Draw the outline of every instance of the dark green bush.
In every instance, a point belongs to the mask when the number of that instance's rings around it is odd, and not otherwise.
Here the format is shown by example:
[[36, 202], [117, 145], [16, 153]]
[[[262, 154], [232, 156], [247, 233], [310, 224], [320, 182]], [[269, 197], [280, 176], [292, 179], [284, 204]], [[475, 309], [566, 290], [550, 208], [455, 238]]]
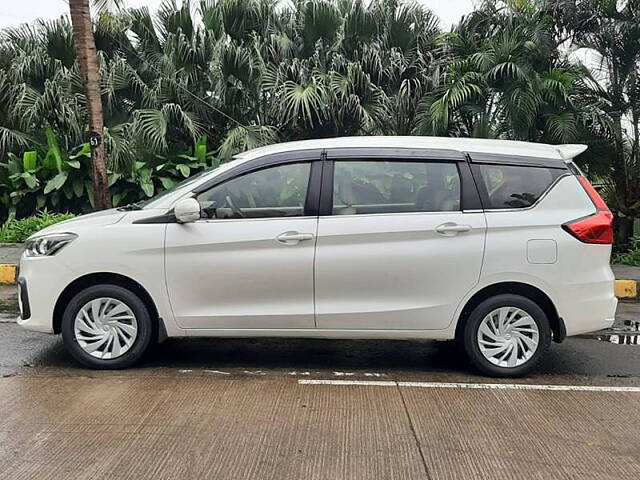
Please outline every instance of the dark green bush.
[[[90, 144], [83, 144], [68, 151], [60, 148], [52, 131], [47, 129], [47, 147], [23, 152], [21, 157], [10, 152], [5, 159], [0, 159], [0, 222], [10, 218], [26, 218], [38, 211], [46, 210], [60, 212], [87, 213], [93, 209], [93, 186], [91, 178]], [[202, 135], [194, 146], [181, 153], [150, 156], [143, 161], [134, 161], [128, 168], [117, 171], [109, 170], [109, 185], [114, 207], [142, 200], [171, 187], [176, 183], [208, 167], [217, 165], [218, 160], [207, 148], [207, 137]]]
[[34, 216], [18, 220], [10, 220], [5, 223], [0, 231], [0, 243], [19, 243], [24, 242], [31, 235], [49, 226], [74, 217], [74, 214], [59, 214], [43, 211]]
[[628, 251], [624, 253], [616, 254], [612, 257], [612, 263], [616, 264], [634, 266], [640, 266], [640, 236], [636, 236], [632, 238], [630, 247]]

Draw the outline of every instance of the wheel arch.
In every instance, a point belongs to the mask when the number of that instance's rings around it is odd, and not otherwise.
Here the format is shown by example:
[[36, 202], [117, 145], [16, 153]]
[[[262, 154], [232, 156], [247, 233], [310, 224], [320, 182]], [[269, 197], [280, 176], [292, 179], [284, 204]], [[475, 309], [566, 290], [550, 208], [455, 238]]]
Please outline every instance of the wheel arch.
[[160, 329], [164, 328], [154, 301], [146, 289], [138, 282], [124, 275], [110, 272], [101, 272], [83, 275], [72, 282], [62, 291], [57, 300], [54, 308], [53, 317], [53, 331], [57, 334], [61, 333], [62, 321], [63, 314], [66, 307], [69, 302], [76, 294], [90, 286], [102, 284], [115, 285], [126, 288], [136, 294], [142, 300], [150, 314], [154, 327], [154, 338], [157, 338]]
[[456, 327], [455, 336], [456, 340], [462, 338], [464, 327], [471, 312], [483, 301], [494, 296], [502, 294], [516, 294], [530, 299], [540, 306], [549, 320], [554, 342], [561, 343], [566, 337], [566, 331], [563, 319], [559, 315], [556, 306], [548, 295], [539, 288], [529, 284], [521, 282], [498, 282], [484, 287], [473, 295], [466, 303], [461, 312]]

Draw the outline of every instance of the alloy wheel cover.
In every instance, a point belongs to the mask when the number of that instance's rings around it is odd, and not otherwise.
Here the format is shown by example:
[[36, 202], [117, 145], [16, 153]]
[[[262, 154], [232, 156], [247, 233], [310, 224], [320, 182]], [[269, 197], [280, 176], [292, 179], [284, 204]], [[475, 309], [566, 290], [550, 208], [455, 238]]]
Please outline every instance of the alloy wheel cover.
[[77, 344], [87, 353], [96, 358], [104, 360], [118, 358], [125, 354], [133, 345], [138, 335], [138, 324], [133, 310], [126, 304], [118, 299], [107, 297], [102, 297], [91, 300], [81, 307], [76, 315], [74, 323], [74, 333]]
[[479, 325], [477, 333], [477, 341], [481, 354], [490, 362], [496, 366], [510, 368], [519, 366], [530, 360], [538, 349], [540, 338], [538, 325], [530, 314], [524, 310], [513, 306], [504, 306], [495, 309], [485, 316]]

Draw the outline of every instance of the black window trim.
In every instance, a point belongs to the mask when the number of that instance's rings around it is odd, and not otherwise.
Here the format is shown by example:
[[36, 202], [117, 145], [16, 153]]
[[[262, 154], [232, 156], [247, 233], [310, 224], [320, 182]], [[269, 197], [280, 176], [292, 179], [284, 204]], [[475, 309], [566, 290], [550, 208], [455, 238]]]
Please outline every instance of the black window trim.
[[207, 181], [193, 189], [192, 192], [197, 195], [231, 179], [256, 171], [271, 167], [293, 163], [305, 163], [314, 161], [321, 161], [322, 157], [322, 149], [311, 149], [309, 150], [301, 150], [284, 152], [272, 154], [256, 158], [243, 163]]
[[401, 160], [406, 162], [413, 161], [438, 160], [445, 161], [466, 161], [466, 155], [462, 152], [456, 150], [444, 149], [420, 148], [414, 148], [408, 147], [404, 148], [388, 147], [381, 148], [367, 147], [336, 147], [325, 150], [327, 160], [363, 158], [367, 159], [372, 158], [378, 158], [382, 161], [389, 161], [384, 159], [392, 159]]
[[542, 167], [551, 169], [568, 170], [569, 168], [565, 160], [548, 158], [516, 155], [509, 155], [478, 152], [466, 152], [470, 162], [472, 163], [508, 165], [518, 166]]
[[[324, 149], [308, 149], [304, 150], [289, 151], [271, 154], [252, 159], [218, 175], [191, 190], [192, 197], [196, 197], [200, 194], [228, 181], [244, 175], [268, 168], [294, 163], [310, 163], [311, 165], [304, 216], [318, 216], [320, 196], [320, 182], [323, 167], [322, 162]], [[167, 213], [134, 221], [133, 224], [151, 224], [178, 223], [171, 208]], [[263, 220], [271, 218], [302, 218], [300, 217], [269, 217], [267, 218], [258, 218], [254, 220]]]

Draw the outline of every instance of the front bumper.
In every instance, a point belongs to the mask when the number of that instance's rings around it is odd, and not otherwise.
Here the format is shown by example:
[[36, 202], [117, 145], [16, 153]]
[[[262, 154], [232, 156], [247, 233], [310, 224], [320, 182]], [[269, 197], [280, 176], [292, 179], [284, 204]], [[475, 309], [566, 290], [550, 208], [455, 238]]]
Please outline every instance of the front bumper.
[[29, 330], [46, 333], [54, 333], [53, 319], [55, 306], [57, 301], [65, 287], [74, 279], [71, 271], [54, 257], [21, 258], [18, 283], [19, 295], [20, 316], [17, 321], [18, 325]]
[[26, 279], [21, 277], [17, 280], [18, 290], [18, 299], [20, 315], [19, 320], [27, 320], [30, 318], [31, 314], [29, 299], [28, 290]]

